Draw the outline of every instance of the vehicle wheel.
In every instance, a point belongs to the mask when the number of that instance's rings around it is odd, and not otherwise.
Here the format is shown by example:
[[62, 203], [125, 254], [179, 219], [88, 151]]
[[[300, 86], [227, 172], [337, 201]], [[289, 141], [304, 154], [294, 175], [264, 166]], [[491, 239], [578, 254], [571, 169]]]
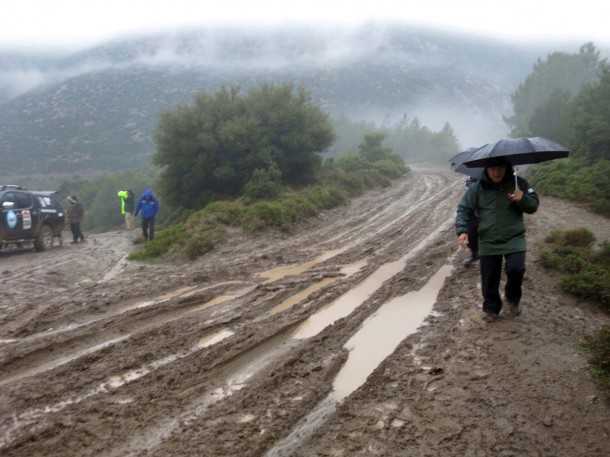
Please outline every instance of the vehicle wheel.
[[52, 228], [48, 225], [43, 225], [36, 239], [35, 238], [34, 246], [36, 251], [44, 251], [52, 246], [53, 238], [53, 232]]

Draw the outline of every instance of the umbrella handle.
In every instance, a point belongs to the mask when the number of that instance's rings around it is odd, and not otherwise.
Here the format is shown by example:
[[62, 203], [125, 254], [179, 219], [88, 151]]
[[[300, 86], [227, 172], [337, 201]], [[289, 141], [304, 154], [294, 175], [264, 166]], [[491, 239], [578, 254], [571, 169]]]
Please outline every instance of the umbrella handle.
[[515, 168], [513, 174], [514, 172], [515, 188], [515, 192], [517, 192], [518, 188], [518, 178], [517, 171]]

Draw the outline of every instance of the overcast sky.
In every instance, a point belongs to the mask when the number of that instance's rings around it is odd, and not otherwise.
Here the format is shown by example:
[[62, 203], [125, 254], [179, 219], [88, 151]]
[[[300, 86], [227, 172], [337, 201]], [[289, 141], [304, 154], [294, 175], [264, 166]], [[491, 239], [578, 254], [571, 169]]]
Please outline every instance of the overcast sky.
[[484, 0], [376, 0], [372, 1], [346, 0], [304, 0], [300, 1], [272, 0], [4, 0], [0, 8], [0, 46], [59, 46], [80, 47], [120, 35], [200, 25], [240, 25], [244, 24], [271, 25], [296, 23], [303, 24], [314, 23], [356, 25], [364, 22], [388, 20], [437, 27], [517, 40], [591, 40], [601, 43], [610, 43], [610, 28], [606, 25], [610, 14], [610, 2], [602, 0], [582, 0], [571, 2], [556, 0], [512, 0], [508, 1]]

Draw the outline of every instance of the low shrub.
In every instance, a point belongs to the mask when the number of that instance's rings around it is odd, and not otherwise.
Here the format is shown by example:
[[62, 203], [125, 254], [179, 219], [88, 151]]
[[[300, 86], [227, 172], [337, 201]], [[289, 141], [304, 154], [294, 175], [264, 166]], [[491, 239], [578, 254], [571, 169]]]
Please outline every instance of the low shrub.
[[610, 312], [610, 270], [594, 265], [589, 265], [581, 271], [577, 273], [569, 275], [561, 279], [561, 288], [565, 291], [573, 295], [600, 303], [605, 308]]
[[185, 240], [181, 249], [182, 253], [190, 260], [194, 260], [210, 251], [220, 242], [224, 239], [224, 230], [220, 227], [216, 225], [208, 224], [189, 237]]
[[610, 312], [610, 243], [604, 242], [600, 249], [594, 251], [591, 247], [595, 240], [594, 236], [589, 230], [581, 229], [551, 232], [545, 241], [551, 245], [551, 249], [544, 250], [540, 258], [541, 264], [546, 268], [553, 269], [566, 274], [560, 281], [561, 288], [566, 292], [579, 297], [597, 302]]
[[178, 224], [158, 231], [155, 238], [151, 241], [145, 242], [142, 249], [131, 253], [128, 257], [129, 260], [143, 260], [155, 258], [165, 254], [175, 245], [187, 238], [187, 233], [183, 224]]
[[589, 353], [589, 362], [592, 368], [593, 373], [603, 387], [610, 392], [610, 326], [606, 325], [599, 332], [585, 339], [585, 347]]
[[563, 231], [557, 230], [551, 231], [549, 235], [546, 237], [545, 242], [562, 246], [581, 247], [590, 247], [595, 242], [595, 238], [592, 232], [584, 227], [575, 229]]

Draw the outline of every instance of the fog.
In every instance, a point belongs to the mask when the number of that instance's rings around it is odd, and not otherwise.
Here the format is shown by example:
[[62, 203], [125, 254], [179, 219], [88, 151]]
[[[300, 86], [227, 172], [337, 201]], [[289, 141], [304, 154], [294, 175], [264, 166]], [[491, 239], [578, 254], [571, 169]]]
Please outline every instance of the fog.
[[[450, 121], [463, 145], [481, 144], [507, 134], [502, 117], [511, 114], [510, 94], [530, 70], [537, 57], [542, 56], [552, 47], [547, 43], [524, 46], [448, 32], [390, 24], [369, 24], [361, 27], [338, 26], [260, 27], [219, 27], [120, 37], [77, 52], [56, 55], [38, 66], [35, 59], [5, 65], [0, 76], [0, 100], [13, 99], [35, 90], [87, 74], [112, 70], [128, 72], [132, 69], [145, 68], [157, 71], [182, 71], [215, 72], [238, 84], [254, 75], [305, 85], [332, 115], [344, 114], [356, 120], [369, 120], [381, 125], [395, 123], [406, 114], [410, 118], [416, 117], [435, 131]], [[355, 88], [353, 93], [339, 81], [332, 81], [334, 75], [350, 75], [361, 73], [359, 82], [364, 89]]]

